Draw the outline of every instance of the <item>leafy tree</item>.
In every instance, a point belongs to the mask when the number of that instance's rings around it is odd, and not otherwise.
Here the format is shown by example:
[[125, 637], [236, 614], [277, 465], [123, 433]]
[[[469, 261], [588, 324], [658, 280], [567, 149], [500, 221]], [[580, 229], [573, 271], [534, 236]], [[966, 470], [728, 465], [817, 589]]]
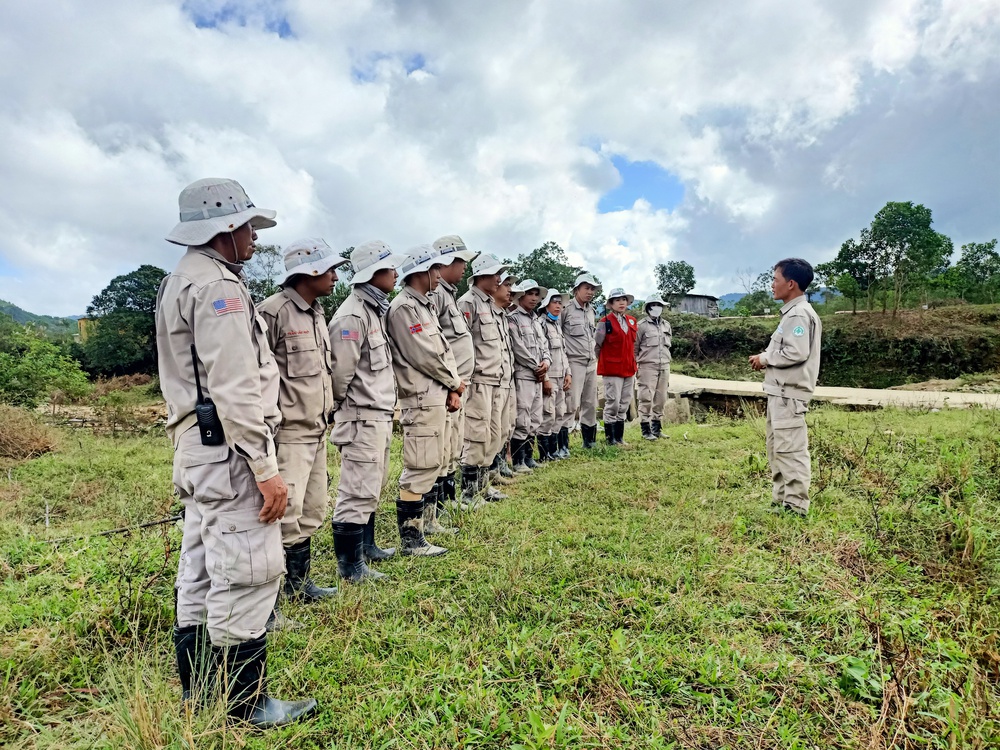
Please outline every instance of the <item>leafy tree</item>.
[[95, 329], [84, 344], [84, 359], [89, 370], [100, 375], [119, 375], [143, 372], [154, 373], [156, 369], [155, 328], [155, 304], [159, 286], [167, 272], [154, 266], [144, 265], [135, 271], [114, 278], [105, 289], [95, 296], [87, 309], [87, 314], [96, 321]]
[[952, 270], [954, 274], [954, 286], [962, 298], [972, 302], [987, 303], [994, 303], [1000, 292], [1000, 253], [996, 251], [997, 239], [982, 243], [969, 243], [962, 246], [960, 258]]
[[511, 272], [520, 280], [532, 278], [544, 287], [558, 290], [564, 294], [568, 294], [576, 278], [584, 269], [570, 264], [564, 250], [557, 243], [550, 241], [526, 254], [521, 254], [515, 261], [507, 260], [503, 261], [511, 265]]
[[669, 261], [662, 264], [656, 264], [655, 269], [658, 290], [665, 298], [671, 308], [675, 308], [678, 303], [695, 287], [695, 276], [693, 266], [685, 261]]
[[751, 274], [750, 269], [744, 269], [739, 272], [739, 277], [744, 286], [748, 290], [748, 294], [736, 302], [734, 306], [734, 311], [737, 315], [744, 316], [762, 315], [775, 310], [780, 305], [774, 300], [770, 290], [773, 272], [769, 271], [760, 272], [752, 281], [748, 280]]
[[33, 409], [45, 398], [56, 391], [61, 391], [73, 398], [84, 395], [89, 388], [86, 375], [81, 369], [79, 363], [62, 353], [57, 345], [46, 339], [42, 333], [31, 328], [18, 326], [9, 316], [0, 315], [0, 401]]
[[284, 261], [281, 246], [269, 245], [257, 245], [254, 254], [243, 266], [243, 277], [253, 302], [257, 304], [277, 292], [279, 288], [276, 282], [277, 277], [282, 274], [284, 267]]

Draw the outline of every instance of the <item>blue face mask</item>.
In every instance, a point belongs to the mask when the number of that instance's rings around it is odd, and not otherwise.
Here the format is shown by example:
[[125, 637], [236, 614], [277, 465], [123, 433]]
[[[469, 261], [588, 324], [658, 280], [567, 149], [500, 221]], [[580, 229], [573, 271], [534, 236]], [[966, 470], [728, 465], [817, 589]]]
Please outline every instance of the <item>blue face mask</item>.
[[559, 320], [559, 316], [555, 315], [550, 312], [546, 311], [546, 314], [549, 320], [554, 322]]

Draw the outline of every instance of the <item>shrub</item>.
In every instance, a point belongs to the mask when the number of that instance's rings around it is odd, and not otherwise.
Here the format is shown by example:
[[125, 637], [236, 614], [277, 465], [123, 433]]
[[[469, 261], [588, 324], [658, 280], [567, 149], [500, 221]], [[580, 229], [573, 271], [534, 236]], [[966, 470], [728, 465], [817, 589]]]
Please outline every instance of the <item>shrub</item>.
[[54, 430], [41, 422], [36, 415], [22, 408], [0, 404], [0, 458], [18, 460], [24, 460], [36, 457], [53, 450], [57, 447], [57, 436]]

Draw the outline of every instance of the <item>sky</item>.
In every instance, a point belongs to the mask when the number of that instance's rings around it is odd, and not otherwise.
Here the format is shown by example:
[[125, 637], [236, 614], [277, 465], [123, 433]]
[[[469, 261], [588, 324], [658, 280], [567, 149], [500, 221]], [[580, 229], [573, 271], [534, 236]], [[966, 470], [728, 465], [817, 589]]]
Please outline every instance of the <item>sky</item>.
[[551, 240], [566, 248], [570, 260], [640, 298], [653, 291], [655, 263], [681, 259], [694, 265], [699, 293], [737, 292], [739, 270], [763, 271], [783, 256], [827, 261], [889, 201], [915, 201], [932, 209], [936, 228], [960, 244], [1000, 237], [1000, 0], [630, 0], [499, 0], [480, 4], [461, 0], [136, 0], [4, 2], [0, 27], [0, 297], [38, 314], [77, 315], [113, 277], [149, 263], [170, 271], [183, 250], [163, 240], [177, 219], [177, 193], [201, 177], [235, 177], [257, 205], [278, 210], [278, 227], [260, 232], [260, 241], [281, 245], [301, 237], [323, 237], [337, 249], [379, 238], [401, 252], [446, 234], [460, 234], [471, 249], [513, 258]]

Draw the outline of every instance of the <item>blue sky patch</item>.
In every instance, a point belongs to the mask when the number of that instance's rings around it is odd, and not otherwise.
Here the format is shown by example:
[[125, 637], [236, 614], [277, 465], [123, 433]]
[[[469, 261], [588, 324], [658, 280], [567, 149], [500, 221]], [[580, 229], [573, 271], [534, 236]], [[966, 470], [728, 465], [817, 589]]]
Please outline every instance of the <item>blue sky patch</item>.
[[684, 196], [684, 185], [677, 176], [650, 161], [631, 162], [623, 157], [616, 155], [611, 157], [612, 163], [620, 175], [622, 181], [616, 188], [603, 195], [598, 204], [598, 212], [605, 213], [630, 209], [638, 198], [643, 198], [649, 202], [654, 209], [664, 209], [671, 210], [680, 204]]
[[352, 64], [351, 73], [353, 80], [360, 83], [370, 83], [375, 81], [378, 76], [377, 70], [380, 63], [386, 60], [400, 59], [407, 74], [426, 69], [426, 59], [421, 53], [403, 54], [380, 52], [372, 52]]
[[[246, 26], [249, 19], [238, 2], [225, 2], [210, 11], [200, 3], [184, 3], [183, 8], [184, 12], [192, 19], [197, 28], [217, 28], [228, 23], [236, 23], [242, 26]], [[289, 38], [294, 36], [288, 19], [276, 7], [263, 18], [265, 30], [276, 34], [281, 38]]]

